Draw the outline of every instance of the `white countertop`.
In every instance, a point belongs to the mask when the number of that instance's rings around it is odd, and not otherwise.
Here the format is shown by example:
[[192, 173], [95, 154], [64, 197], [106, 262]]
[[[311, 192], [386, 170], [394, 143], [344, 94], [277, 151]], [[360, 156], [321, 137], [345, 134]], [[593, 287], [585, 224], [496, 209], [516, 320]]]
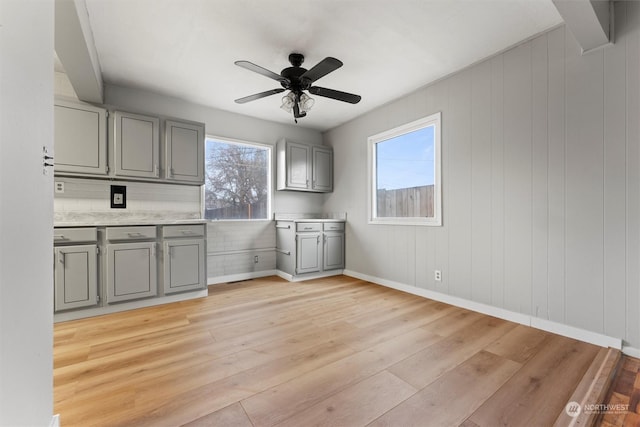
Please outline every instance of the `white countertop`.
[[99, 220], [99, 219], [88, 221], [54, 221], [54, 227], [93, 227], [116, 226], [128, 226], [151, 225], [179, 225], [204, 224], [208, 222], [208, 220], [202, 219], [185, 219], [181, 220], [161, 219], [139, 219], [127, 218], [119, 219], [109, 218], [111, 219]]

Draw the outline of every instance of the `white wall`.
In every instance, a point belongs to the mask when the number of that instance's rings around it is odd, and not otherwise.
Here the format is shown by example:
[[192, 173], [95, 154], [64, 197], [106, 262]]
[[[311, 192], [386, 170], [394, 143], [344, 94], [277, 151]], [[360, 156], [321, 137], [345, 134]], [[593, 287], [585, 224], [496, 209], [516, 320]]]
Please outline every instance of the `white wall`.
[[[361, 274], [448, 294], [623, 339], [637, 351], [640, 345], [640, 45], [640, 3], [616, 2], [616, 45], [583, 56], [571, 33], [562, 26], [325, 133], [325, 142], [335, 149], [335, 191], [326, 197], [325, 211], [346, 210], [348, 214], [346, 249], [347, 269]], [[443, 227], [367, 225], [367, 136], [442, 110]], [[433, 270], [443, 270], [443, 282], [434, 282]]]
[[42, 147], [46, 146], [53, 153], [53, 38], [54, 5], [52, 0], [29, 1], [19, 0], [1, 0], [0, 6], [0, 426], [47, 426], [52, 422], [53, 408], [53, 301], [52, 252], [53, 194], [51, 173], [43, 176]]

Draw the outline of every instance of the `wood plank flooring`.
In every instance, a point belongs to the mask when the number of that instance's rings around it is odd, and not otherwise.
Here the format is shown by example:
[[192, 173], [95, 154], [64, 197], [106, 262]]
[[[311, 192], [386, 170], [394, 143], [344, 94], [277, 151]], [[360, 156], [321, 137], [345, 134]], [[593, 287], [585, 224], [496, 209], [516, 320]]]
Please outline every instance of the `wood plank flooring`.
[[603, 427], [636, 427], [640, 426], [640, 359], [624, 356], [615, 380], [612, 386], [606, 401], [608, 406], [600, 415], [599, 420], [599, 425]]
[[55, 324], [54, 385], [55, 412], [60, 414], [62, 426], [405, 426], [519, 426], [552, 426], [601, 348], [344, 276], [339, 276], [292, 284], [275, 277], [211, 286], [206, 298]]

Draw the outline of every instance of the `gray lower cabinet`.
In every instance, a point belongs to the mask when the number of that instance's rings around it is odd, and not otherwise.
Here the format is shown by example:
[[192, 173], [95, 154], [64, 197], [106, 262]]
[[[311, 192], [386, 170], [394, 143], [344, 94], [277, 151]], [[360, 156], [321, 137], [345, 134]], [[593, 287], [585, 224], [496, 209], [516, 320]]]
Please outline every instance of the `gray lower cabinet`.
[[55, 311], [81, 308], [95, 306], [98, 302], [98, 296], [97, 279], [98, 275], [97, 262], [98, 253], [97, 244], [93, 244], [56, 247], [54, 251], [55, 266], [54, 271], [54, 299]]
[[324, 232], [324, 243], [323, 270], [342, 269], [344, 268], [344, 243], [345, 245], [344, 236], [344, 232], [330, 231]]
[[123, 243], [107, 245], [106, 277], [107, 281], [107, 299], [110, 303], [130, 300], [153, 296], [157, 295], [157, 271], [156, 248], [156, 242], [140, 242], [138, 243]]
[[95, 306], [99, 303], [98, 290], [98, 262], [97, 229], [92, 227], [86, 228], [55, 228], [54, 234], [54, 312]]
[[322, 254], [320, 247], [321, 233], [317, 232], [306, 232], [296, 234], [296, 249], [297, 255], [296, 270], [296, 274], [302, 274], [306, 273], [319, 272], [322, 266]]
[[192, 225], [188, 226], [163, 226], [163, 289], [165, 294], [200, 289], [204, 289], [206, 285], [206, 273], [205, 265], [206, 261], [205, 238], [205, 225]]
[[344, 246], [345, 242], [344, 233], [344, 221], [316, 222], [277, 221], [276, 226], [277, 258], [277, 269], [282, 272], [292, 277], [319, 274], [334, 274], [344, 268]]
[[105, 233], [107, 242], [106, 249], [105, 271], [107, 303], [126, 301], [154, 296], [158, 293], [157, 269], [156, 232], [156, 226], [141, 226], [137, 227], [107, 227]]
[[[94, 227], [55, 227], [54, 232], [54, 307], [55, 313], [92, 307], [98, 310], [109, 305], [206, 289], [207, 279], [206, 252], [206, 225], [202, 223], [178, 225], [102, 226]], [[139, 301], [135, 306], [144, 306], [147, 302]]]

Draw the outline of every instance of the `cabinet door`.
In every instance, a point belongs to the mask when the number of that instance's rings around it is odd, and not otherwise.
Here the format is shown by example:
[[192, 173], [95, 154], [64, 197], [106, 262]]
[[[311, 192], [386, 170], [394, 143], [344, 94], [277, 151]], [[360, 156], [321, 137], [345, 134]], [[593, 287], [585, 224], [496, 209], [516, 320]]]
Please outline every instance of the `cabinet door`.
[[202, 289], [206, 286], [205, 265], [204, 239], [179, 239], [181, 240], [164, 241], [164, 293], [167, 294], [189, 290]]
[[310, 188], [309, 182], [310, 176], [310, 161], [311, 147], [306, 145], [287, 142], [286, 145], [286, 170], [287, 180], [286, 185], [288, 188], [299, 189], [306, 189]]
[[121, 176], [159, 178], [159, 119], [152, 117], [120, 112], [114, 112], [114, 135], [115, 147], [114, 154], [115, 174]]
[[296, 236], [297, 265], [296, 270], [297, 274], [307, 273], [320, 271], [321, 267], [321, 262], [322, 253], [320, 250], [320, 243], [321, 233], [301, 233]]
[[90, 245], [83, 245], [59, 247], [54, 248], [54, 299], [55, 311], [93, 306], [97, 304], [97, 247], [94, 243]]
[[344, 268], [344, 232], [324, 232], [324, 245], [323, 270], [341, 269]]
[[330, 192], [333, 190], [333, 150], [320, 147], [312, 147], [313, 171], [312, 189], [317, 191]]
[[54, 134], [55, 162], [55, 173], [66, 172], [96, 175], [106, 175], [108, 171], [107, 166], [107, 144], [106, 121], [106, 110], [86, 104], [78, 104], [64, 101], [56, 100], [54, 110], [55, 130]]
[[109, 303], [153, 296], [157, 294], [157, 281], [156, 242], [140, 242], [135, 243], [109, 244], [107, 248], [106, 276], [107, 280], [107, 295]]
[[166, 157], [166, 173], [167, 179], [179, 181], [192, 182], [199, 184], [204, 184], [204, 126], [168, 120], [165, 123]]

